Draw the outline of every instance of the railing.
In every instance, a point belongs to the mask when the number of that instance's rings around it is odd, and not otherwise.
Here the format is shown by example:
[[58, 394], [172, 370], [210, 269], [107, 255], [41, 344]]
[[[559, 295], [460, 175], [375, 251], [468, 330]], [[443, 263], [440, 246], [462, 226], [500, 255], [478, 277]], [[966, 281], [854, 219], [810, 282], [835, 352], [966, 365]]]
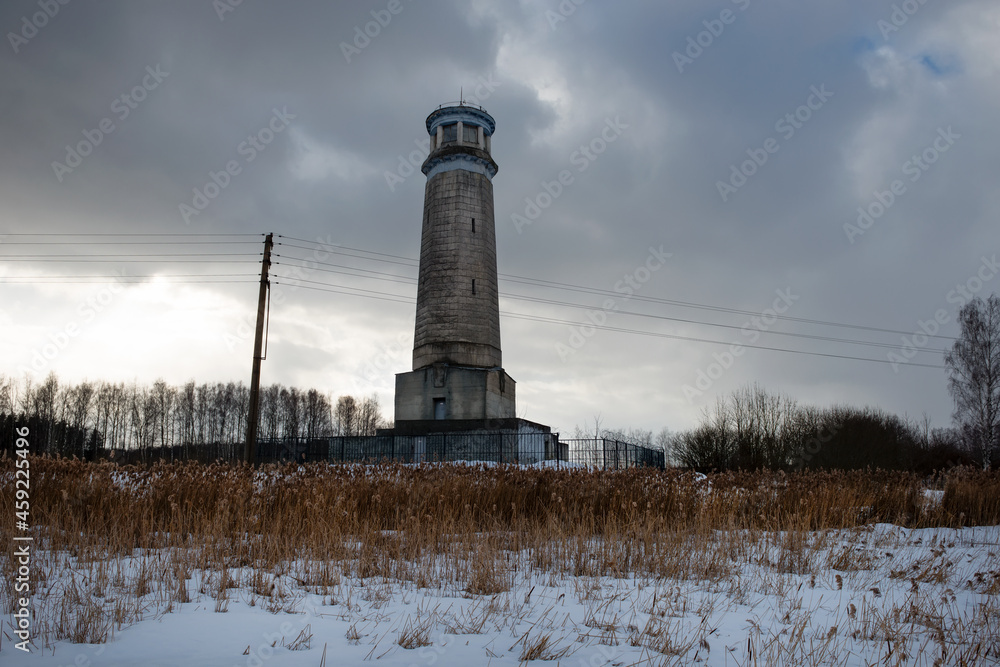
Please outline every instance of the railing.
[[461, 101], [446, 102], [438, 106], [436, 110], [440, 110], [446, 108], [457, 107], [461, 106], [473, 108], [488, 114], [486, 109], [480, 105], [461, 100]]
[[648, 467], [665, 468], [665, 455], [663, 451], [607, 438], [591, 438], [589, 439], [573, 439], [560, 442], [567, 446], [566, 461], [572, 464], [591, 466], [603, 469], [620, 469], [636, 467]]
[[549, 460], [565, 460], [566, 453], [560, 457], [558, 435], [536, 432], [498, 431], [478, 431], [474, 432], [457, 432], [417, 436], [409, 435], [343, 436], [314, 440], [281, 441], [277, 443], [263, 442], [266, 447], [281, 444], [294, 460], [324, 460], [332, 462], [361, 462], [398, 461], [409, 463], [459, 461], [514, 464], [533, 464]]
[[386, 435], [380, 436], [343, 436], [313, 440], [286, 440], [260, 443], [258, 459], [265, 450], [280, 451], [285, 460], [352, 462], [400, 461], [407, 463], [462, 461], [527, 465], [540, 464], [583, 466], [605, 469], [622, 469], [636, 467], [665, 467], [665, 457], [662, 451], [606, 438], [559, 440], [558, 434], [506, 432], [479, 432], [475, 433], [448, 433], [419, 436]]
[[[588, 467], [608, 470], [642, 467], [665, 468], [665, 457], [662, 451], [606, 438], [560, 440], [558, 434], [510, 431], [481, 431], [436, 434], [420, 436], [410, 435], [343, 436], [321, 438], [288, 438], [258, 441], [256, 454], [259, 463], [290, 462], [376, 463], [386, 461], [409, 463], [429, 463], [458, 461], [526, 465], [548, 465], [554, 467]], [[159, 460], [175, 461], [190, 460], [208, 462], [219, 460], [236, 462], [244, 459], [243, 443], [214, 443], [209, 444], [138, 450], [99, 450], [97, 458], [107, 458], [122, 463], [147, 463]]]

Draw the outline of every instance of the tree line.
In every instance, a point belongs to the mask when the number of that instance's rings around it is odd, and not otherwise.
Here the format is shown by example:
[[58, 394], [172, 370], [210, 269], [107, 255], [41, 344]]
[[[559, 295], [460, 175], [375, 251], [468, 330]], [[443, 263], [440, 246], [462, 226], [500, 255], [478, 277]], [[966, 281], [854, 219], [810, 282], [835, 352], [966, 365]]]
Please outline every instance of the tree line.
[[[962, 332], [944, 359], [955, 407], [953, 428], [932, 430], [927, 419], [915, 424], [878, 409], [841, 406], [825, 409], [801, 406], [789, 397], [770, 393], [755, 383], [720, 399], [695, 429], [680, 434], [663, 430], [654, 438], [652, 431], [604, 429], [598, 416], [589, 432], [576, 427], [576, 438], [605, 437], [664, 450], [675, 464], [698, 469], [726, 469], [874, 468], [930, 471], [955, 465], [976, 463], [986, 469], [1000, 461], [1000, 298], [993, 294], [985, 301], [975, 297], [958, 314]], [[63, 384], [52, 374], [39, 384], [26, 375], [21, 381], [0, 375], [0, 450], [13, 448], [15, 425], [29, 425], [34, 451], [91, 458], [100, 450], [124, 450], [143, 453], [179, 449], [178, 455], [187, 455], [190, 448], [244, 443], [250, 390], [241, 382], [170, 385], [159, 379], [151, 385], [106, 381]], [[374, 435], [378, 429], [391, 427], [383, 417], [377, 397], [340, 396], [335, 403], [316, 389], [302, 390], [275, 384], [261, 388], [259, 438], [265, 440], [324, 438], [337, 435]]]
[[[92, 459], [99, 450], [129, 450], [142, 452], [178, 448], [180, 452], [207, 445], [244, 443], [250, 391], [242, 382], [196, 383], [192, 380], [176, 387], [160, 379], [149, 385], [107, 381], [64, 383], [52, 372], [41, 383], [28, 376], [19, 379], [0, 375], [0, 432], [3, 436], [3, 448], [8, 450], [14, 440], [13, 429], [20, 425], [29, 425], [33, 451]], [[341, 435], [373, 435], [377, 429], [388, 426], [377, 397], [340, 396], [335, 403], [322, 392], [274, 384], [260, 388], [260, 420], [258, 434], [259, 439], [320, 438]]]
[[801, 406], [790, 397], [771, 393], [755, 383], [718, 399], [714, 408], [705, 411], [700, 424], [690, 431], [672, 434], [664, 439], [665, 449], [675, 464], [700, 470], [741, 470], [864, 469], [906, 470], [927, 473], [959, 465], [972, 465], [981, 463], [956, 428], [932, 428], [927, 417], [916, 423], [876, 408], [847, 406], [824, 408]]
[[1000, 461], [1000, 298], [993, 294], [987, 299], [973, 298], [959, 312], [960, 335], [944, 358], [954, 407], [952, 427], [932, 429], [926, 416], [920, 423], [905, 420], [877, 408], [840, 406], [824, 409], [802, 406], [787, 396], [770, 393], [755, 383], [718, 399], [714, 408], [705, 411], [699, 425], [690, 431], [674, 433], [664, 430], [654, 439], [651, 431], [612, 431], [601, 428], [600, 418], [595, 419], [594, 429], [586, 434], [577, 427], [577, 437], [604, 436], [663, 449], [676, 465], [703, 470], [824, 468], [829, 469], [881, 468], [930, 472], [957, 465], [976, 465], [986, 469]]

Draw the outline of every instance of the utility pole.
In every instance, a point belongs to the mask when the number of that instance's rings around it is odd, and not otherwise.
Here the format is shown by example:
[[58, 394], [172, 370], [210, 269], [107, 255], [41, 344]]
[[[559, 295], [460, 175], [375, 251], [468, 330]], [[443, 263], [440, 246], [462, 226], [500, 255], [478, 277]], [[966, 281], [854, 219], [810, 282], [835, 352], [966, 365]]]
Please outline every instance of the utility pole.
[[270, 265], [270, 257], [273, 244], [273, 233], [268, 233], [265, 238], [265, 244], [263, 256], [254, 347], [254, 353], [250, 391], [248, 420], [247, 424], [245, 457], [248, 464], [252, 466], [256, 464], [256, 446], [259, 415], [259, 401], [260, 367], [262, 358], [262, 348], [264, 333], [265, 306], [269, 288], [268, 274]]

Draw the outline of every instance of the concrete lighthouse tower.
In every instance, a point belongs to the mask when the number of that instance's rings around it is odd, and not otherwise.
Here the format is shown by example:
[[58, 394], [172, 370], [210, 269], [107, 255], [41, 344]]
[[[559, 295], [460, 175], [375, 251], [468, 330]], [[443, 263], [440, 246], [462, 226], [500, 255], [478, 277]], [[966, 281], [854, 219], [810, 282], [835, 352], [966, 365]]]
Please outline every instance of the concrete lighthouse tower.
[[472, 428], [515, 417], [515, 384], [502, 367], [493, 191], [492, 180], [499, 168], [491, 156], [491, 143], [496, 121], [481, 108], [462, 103], [440, 107], [425, 119], [430, 139], [430, 152], [421, 169], [426, 176], [412, 371], [396, 375], [395, 416], [397, 432], [418, 432], [446, 426], [441, 422]]

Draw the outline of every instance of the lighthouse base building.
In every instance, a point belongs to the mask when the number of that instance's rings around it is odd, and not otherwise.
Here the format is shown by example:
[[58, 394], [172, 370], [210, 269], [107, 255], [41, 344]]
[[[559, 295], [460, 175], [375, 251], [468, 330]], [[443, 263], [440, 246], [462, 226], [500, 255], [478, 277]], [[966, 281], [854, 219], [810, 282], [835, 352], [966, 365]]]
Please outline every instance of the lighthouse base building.
[[516, 418], [515, 401], [515, 383], [502, 368], [488, 369], [457, 366], [444, 363], [436, 363], [420, 370], [398, 374], [396, 380], [395, 418], [397, 427], [408, 422], [466, 421], [470, 420], [491, 421]]

